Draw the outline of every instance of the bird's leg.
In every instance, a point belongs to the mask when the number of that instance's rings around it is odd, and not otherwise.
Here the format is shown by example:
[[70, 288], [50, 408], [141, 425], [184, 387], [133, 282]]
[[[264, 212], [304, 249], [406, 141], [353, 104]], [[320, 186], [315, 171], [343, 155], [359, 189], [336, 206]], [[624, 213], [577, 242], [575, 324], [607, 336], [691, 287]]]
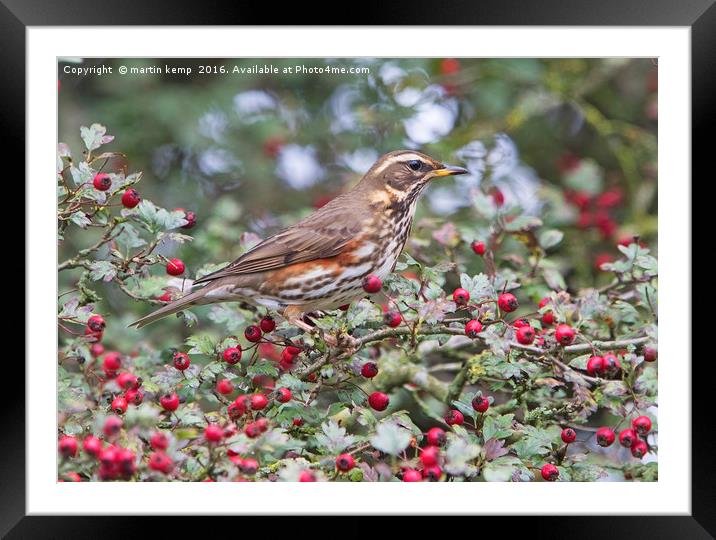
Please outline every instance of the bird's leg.
[[283, 317], [291, 324], [315, 336], [320, 336], [326, 344], [332, 347], [336, 347], [338, 344], [338, 340], [332, 335], [328, 334], [318, 327], [312, 327], [303, 320], [303, 312], [299, 306], [291, 305], [286, 308], [283, 313]]

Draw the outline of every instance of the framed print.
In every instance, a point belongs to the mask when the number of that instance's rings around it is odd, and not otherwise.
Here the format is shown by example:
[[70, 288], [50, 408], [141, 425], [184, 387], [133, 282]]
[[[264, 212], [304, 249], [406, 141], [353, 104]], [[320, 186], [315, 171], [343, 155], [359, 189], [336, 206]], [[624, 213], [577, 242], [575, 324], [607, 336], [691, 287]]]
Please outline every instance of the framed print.
[[707, 0], [676, 8], [636, 2], [608, 4], [596, 14], [586, 3], [529, 3], [519, 14], [503, 4], [410, 5], [400, 20], [387, 20], [368, 4], [350, 26], [255, 26], [259, 12], [157, 2], [135, 9], [94, 1], [65, 5], [4, 2], [2, 9], [6, 108], [7, 155], [26, 155], [26, 369], [8, 377], [26, 383], [1, 414], [9, 442], [2, 465], [3, 531], [12, 536], [122, 534], [133, 515], [520, 515], [526, 531], [537, 518], [552, 536], [710, 536], [714, 531], [708, 407], [693, 400], [708, 393], [704, 367], [691, 361], [691, 170], [704, 164], [705, 127], [713, 111], [712, 70], [716, 8]]

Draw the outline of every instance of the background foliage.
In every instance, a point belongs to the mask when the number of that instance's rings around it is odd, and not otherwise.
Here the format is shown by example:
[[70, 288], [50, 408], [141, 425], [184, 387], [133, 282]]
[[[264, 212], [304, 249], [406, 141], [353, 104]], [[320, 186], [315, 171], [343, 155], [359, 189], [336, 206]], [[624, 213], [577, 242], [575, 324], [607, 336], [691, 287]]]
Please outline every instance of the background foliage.
[[[656, 479], [656, 364], [644, 363], [644, 345], [656, 349], [656, 178], [657, 66], [649, 59], [523, 59], [239, 60], [63, 60], [60, 64], [58, 182], [59, 264], [59, 431], [80, 440], [92, 433], [131, 454], [129, 469], [99, 464], [84, 453], [60, 461], [60, 474], [78, 473], [82, 479], [296, 480], [309, 469], [318, 480], [387, 480], [403, 478], [405, 468], [425, 470], [418, 457], [428, 428], [439, 426], [450, 433], [439, 460], [442, 480], [533, 480], [546, 462], [558, 465], [560, 480]], [[382, 152], [415, 147], [441, 160], [467, 166], [471, 174], [435, 183], [422, 199], [403, 263], [380, 295], [316, 321], [329, 332], [341, 328], [364, 340], [365, 347], [350, 357], [326, 350], [325, 344], [284, 325], [266, 336], [270, 341], [251, 348], [242, 331], [264, 313], [232, 304], [200, 308], [137, 330], [126, 325], [189, 284], [355, 183]], [[102, 435], [114, 398], [125, 393], [101, 366], [108, 350], [122, 353], [122, 369], [141, 377], [142, 405], [129, 405], [118, 434]], [[617, 444], [600, 448], [593, 434], [599, 426], [622, 427], [641, 414], [651, 417], [650, 453], [640, 461]], [[368, 74], [200, 75], [200, 65], [248, 68], [267, 63], [277, 66], [351, 66], [369, 69]], [[269, 395], [269, 406], [233, 422], [225, 408], [238, 393]], [[554, 326], [541, 323], [545, 310], [579, 330], [570, 353], [554, 344]], [[157, 429], [169, 434], [171, 473], [149, 466], [156, 453], [148, 442]], [[622, 368], [606, 377], [585, 373], [589, 355], [615, 351]], [[192, 75], [118, 75], [118, 66], [192, 66]], [[519, 346], [509, 322], [525, 316], [540, 334], [534, 344]], [[92, 312], [106, 320], [99, 357], [83, 327]], [[519, 298], [520, 309], [508, 317], [488, 301], [507, 288]], [[62, 74], [64, 66], [111, 66], [115, 74], [79, 77]], [[305, 348], [289, 371], [278, 361], [288, 339]], [[381, 305], [400, 310], [405, 323], [385, 334]], [[389, 409], [377, 413], [366, 404], [366, 395], [376, 390], [390, 395]], [[245, 349], [242, 363], [232, 368], [220, 359], [223, 349], [236, 344]], [[464, 336], [464, 323], [474, 316], [486, 322], [486, 330], [475, 340]], [[348, 474], [338, 474], [333, 460], [347, 450], [359, 464]], [[129, 186], [138, 189], [143, 200], [135, 209], [122, 208], [119, 198]], [[182, 402], [175, 414], [163, 412], [158, 398], [175, 390]], [[184, 278], [165, 275], [164, 264], [175, 256], [187, 263]], [[469, 309], [457, 309], [450, 294], [460, 285], [472, 294]], [[99, 170], [111, 174], [111, 190], [99, 193], [90, 183]], [[442, 419], [449, 407], [463, 412], [465, 425], [448, 427]], [[477, 391], [493, 400], [487, 413], [477, 413], [470, 403]], [[206, 424], [219, 424], [225, 432], [220, 443], [207, 443]], [[188, 352], [192, 365], [181, 373], [172, 364], [175, 351]], [[246, 436], [245, 428], [264, 417], [269, 425], [257, 439]], [[566, 447], [559, 436], [566, 425], [577, 429], [578, 441]], [[362, 378], [359, 368], [370, 360], [380, 366], [375, 379]], [[273, 399], [277, 388], [289, 387], [294, 397], [282, 405]], [[224, 377], [237, 388], [227, 397], [214, 389]], [[470, 246], [474, 240], [487, 243], [486, 256], [475, 255]], [[184, 210], [195, 212], [198, 224], [187, 230]], [[549, 307], [537, 307], [542, 298], [550, 298]]]

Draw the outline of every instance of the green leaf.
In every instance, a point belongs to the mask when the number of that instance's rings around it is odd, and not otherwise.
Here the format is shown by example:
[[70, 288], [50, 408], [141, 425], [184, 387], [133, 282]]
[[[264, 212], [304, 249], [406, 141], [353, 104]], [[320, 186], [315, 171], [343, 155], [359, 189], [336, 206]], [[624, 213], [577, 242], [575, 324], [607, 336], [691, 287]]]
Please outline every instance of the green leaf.
[[591, 159], [580, 159], [578, 167], [564, 174], [564, 182], [566, 186], [576, 191], [583, 191], [588, 193], [594, 195], [602, 191], [603, 183], [603, 173], [601, 168]]
[[76, 225], [83, 229], [90, 225], [92, 223], [85, 213], [81, 211], [75, 211], [70, 217], [70, 221]]
[[485, 464], [482, 473], [484, 479], [489, 482], [502, 482], [511, 481], [513, 473], [522, 462], [517, 457], [511, 456], [503, 456]]
[[553, 443], [558, 440], [561, 430], [557, 425], [547, 429], [541, 429], [529, 425], [524, 427], [522, 438], [512, 445], [518, 457], [522, 459], [533, 459], [538, 456], [543, 456], [547, 454], [551, 451]]
[[472, 476], [477, 473], [477, 469], [474, 465], [469, 463], [480, 455], [481, 447], [464, 437], [449, 436], [447, 447], [445, 451], [445, 469], [449, 474], [456, 475]]
[[407, 429], [392, 421], [384, 421], [376, 426], [376, 433], [370, 438], [370, 442], [374, 448], [391, 455], [398, 456], [410, 443], [413, 434]]
[[115, 137], [106, 134], [106, 127], [100, 124], [95, 123], [88, 128], [82, 125], [80, 129], [80, 134], [87, 150], [92, 151], [98, 148], [102, 145], [111, 142]]
[[561, 242], [565, 234], [561, 231], [556, 229], [551, 229], [545, 231], [540, 234], [539, 239], [539, 243], [541, 247], [545, 250], [555, 246]]
[[512, 428], [513, 414], [507, 414], [498, 416], [492, 415], [487, 415], [484, 420], [483, 429], [483, 436], [484, 440], [488, 440], [492, 438], [499, 439], [509, 437], [513, 432]]
[[330, 454], [337, 454], [355, 442], [355, 436], [346, 434], [346, 428], [339, 426], [335, 421], [331, 420], [327, 422], [324, 422], [321, 426], [322, 433], [318, 433], [315, 437], [320, 447]]
[[476, 302], [485, 299], [496, 297], [496, 293], [490, 281], [489, 277], [485, 274], [481, 273], [472, 277], [467, 274], [463, 273], [460, 276], [460, 281], [461, 287], [467, 290], [470, 294], [470, 298], [472, 302]]
[[201, 354], [209, 356], [214, 354], [215, 344], [210, 335], [202, 334], [200, 335], [194, 335], [187, 338], [185, 342], [190, 348], [187, 354]]
[[117, 270], [115, 266], [108, 261], [94, 261], [91, 265], [90, 278], [95, 281], [101, 280], [107, 282], [111, 281], [117, 274]]

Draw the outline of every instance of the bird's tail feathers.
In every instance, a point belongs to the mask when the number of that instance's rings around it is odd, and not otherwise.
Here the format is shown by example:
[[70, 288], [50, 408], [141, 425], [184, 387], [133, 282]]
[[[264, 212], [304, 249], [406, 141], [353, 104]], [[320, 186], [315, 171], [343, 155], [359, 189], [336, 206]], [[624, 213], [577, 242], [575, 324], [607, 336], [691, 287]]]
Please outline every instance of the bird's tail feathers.
[[141, 328], [163, 318], [186, 309], [192, 306], [202, 304], [201, 300], [207, 292], [204, 287], [172, 302], [143, 317], [129, 325], [131, 327]]

